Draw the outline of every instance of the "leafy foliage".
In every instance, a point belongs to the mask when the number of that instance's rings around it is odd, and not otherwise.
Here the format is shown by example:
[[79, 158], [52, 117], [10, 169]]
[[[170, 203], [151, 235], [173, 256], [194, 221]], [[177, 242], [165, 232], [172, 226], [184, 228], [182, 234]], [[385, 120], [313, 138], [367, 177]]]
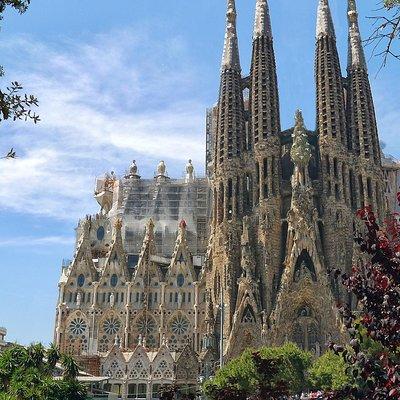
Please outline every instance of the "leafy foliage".
[[365, 233], [359, 234], [356, 239], [362, 252], [366, 255], [369, 260], [365, 265], [353, 267], [351, 276], [342, 275], [346, 287], [357, 297], [361, 314], [352, 311], [345, 307], [340, 310], [351, 339], [349, 349], [332, 343], [331, 347], [337, 354], [341, 354], [348, 365], [348, 370], [352, 377], [353, 385], [334, 393], [327, 394], [326, 399], [365, 399], [384, 400], [400, 398], [400, 357], [399, 353], [400, 339], [400, 227], [398, 215], [394, 215], [385, 222], [384, 229], [380, 228], [370, 206], [358, 212], [358, 216], [364, 221], [366, 229]]
[[346, 371], [347, 367], [342, 356], [333, 353], [332, 351], [328, 351], [315, 361], [309, 371], [309, 379], [310, 387], [314, 390], [336, 390], [341, 389], [351, 384], [351, 380]]
[[[38, 100], [34, 95], [21, 94], [23, 87], [17, 82], [13, 82], [4, 90], [0, 90], [0, 122], [9, 119], [18, 120], [22, 119], [25, 120], [32, 120], [35, 124], [40, 121], [39, 117], [32, 109], [38, 106]], [[21, 14], [25, 12], [30, 4], [30, 0], [0, 0], [0, 20], [3, 20], [3, 14], [7, 6], [9, 6]], [[15, 151], [13, 157], [8, 156], [13, 152], [12, 148], [8, 155], [2, 158], [8, 159], [15, 158]], [[4, 75], [4, 71], [2, 66], [0, 66], [0, 77]]]
[[4, 0], [0, 1], [0, 19], [2, 19], [2, 15], [4, 12], [7, 6], [10, 6], [22, 14], [26, 11], [30, 3], [30, 0]]
[[[86, 398], [86, 393], [83, 387], [77, 382], [76, 377], [78, 372], [78, 368], [75, 362], [69, 357], [61, 355], [56, 347], [52, 345], [48, 351], [40, 344], [35, 344], [26, 348], [16, 345], [4, 351], [0, 356], [0, 400], [82, 400]], [[52, 375], [57, 362], [61, 362], [64, 371], [64, 375], [63, 379], [55, 380]]]
[[5, 120], [12, 118], [13, 120], [22, 119], [26, 120], [31, 119], [35, 123], [40, 121], [39, 117], [36, 113], [32, 111], [32, 107], [38, 107], [38, 99], [34, 96], [25, 94], [21, 95], [20, 93], [23, 88], [18, 82], [12, 82], [10, 86], [6, 88], [6, 91], [0, 90], [0, 121]]
[[205, 383], [204, 388], [206, 395], [213, 400], [259, 398], [277, 399], [283, 396], [298, 393], [304, 389], [305, 381], [305, 372], [311, 364], [312, 357], [310, 353], [300, 350], [296, 345], [290, 343], [281, 347], [273, 348], [264, 347], [255, 352], [249, 349], [243, 352], [241, 356], [231, 361], [223, 368], [218, 371], [214, 379]]

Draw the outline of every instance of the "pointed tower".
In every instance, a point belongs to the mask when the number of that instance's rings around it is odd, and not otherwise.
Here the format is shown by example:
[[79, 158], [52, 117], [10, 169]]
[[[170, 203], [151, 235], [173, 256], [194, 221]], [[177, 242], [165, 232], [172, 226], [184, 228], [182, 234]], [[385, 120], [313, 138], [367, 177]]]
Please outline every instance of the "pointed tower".
[[331, 338], [340, 339], [340, 326], [326, 267], [324, 260], [321, 237], [318, 226], [319, 220], [318, 212], [314, 203], [314, 190], [309, 176], [308, 167], [312, 155], [301, 111], [296, 113], [296, 124], [294, 129], [291, 155], [294, 166], [294, 173], [292, 179], [292, 197], [291, 206], [287, 216], [288, 224], [288, 233], [286, 245], [287, 252], [284, 264], [284, 269], [275, 308], [271, 316], [271, 343], [279, 345], [286, 341], [291, 341], [298, 344], [300, 348], [314, 352], [317, 356], [321, 354], [326, 342]]
[[381, 151], [378, 136], [376, 119], [374, 106], [359, 26], [356, 0], [348, 0], [349, 43], [348, 56], [348, 88], [347, 113], [349, 140], [349, 147], [354, 153], [358, 161], [359, 167], [358, 176], [354, 182], [357, 189], [357, 200], [353, 199], [354, 206], [361, 207], [365, 205], [372, 205], [382, 218], [383, 212], [381, 162]]
[[[212, 184], [214, 201], [213, 226], [210, 255], [212, 253], [211, 268], [207, 277], [207, 288], [211, 290], [213, 303], [219, 304], [222, 292], [225, 300], [225, 332], [230, 332], [233, 314], [235, 308], [237, 287], [236, 282], [240, 274], [240, 253], [241, 215], [250, 213], [252, 206], [252, 177], [249, 169], [245, 169], [246, 164], [247, 150], [242, 81], [236, 27], [236, 9], [234, 0], [228, 0], [227, 11], [226, 31], [221, 70], [221, 80], [218, 105], [217, 128], [215, 140], [214, 171]], [[216, 325], [216, 330], [221, 329]]]
[[228, 343], [227, 355], [229, 359], [237, 357], [247, 348], [259, 348], [262, 344], [260, 332], [262, 331], [263, 326], [260, 291], [259, 284], [256, 275], [256, 264], [250, 237], [250, 221], [249, 217], [243, 217], [243, 231], [241, 239], [241, 266], [242, 274], [238, 281], [238, 291], [232, 329], [229, 336]]
[[[336, 41], [335, 32], [328, 0], [319, 0], [317, 20], [316, 39], [316, 55], [315, 70], [317, 101], [317, 129], [320, 156], [319, 165], [319, 174], [320, 186], [322, 190], [319, 211], [320, 220], [319, 228], [324, 248], [325, 261], [328, 271], [338, 268], [343, 269], [344, 265], [350, 268], [351, 264], [353, 244], [351, 239], [352, 233], [353, 212], [351, 208], [351, 195], [353, 188], [350, 182], [353, 171], [349, 166], [351, 162], [351, 156], [348, 148], [346, 123], [344, 81], [342, 76]], [[332, 282], [335, 292], [335, 296], [338, 301], [346, 301], [345, 292], [336, 282]]]
[[269, 8], [267, 0], [257, 0], [256, 5], [253, 39], [252, 59], [250, 77], [250, 114], [251, 122], [250, 127], [254, 148], [255, 162], [254, 204], [259, 205], [259, 218], [261, 222], [259, 235], [263, 251], [259, 252], [257, 262], [262, 268], [261, 276], [265, 295], [264, 307], [270, 312], [274, 294], [271, 282], [279, 276], [280, 262], [280, 248], [281, 226], [280, 212], [281, 208], [281, 196], [280, 186], [281, 166], [280, 119], [279, 98], [276, 65], [273, 42], [273, 38]]

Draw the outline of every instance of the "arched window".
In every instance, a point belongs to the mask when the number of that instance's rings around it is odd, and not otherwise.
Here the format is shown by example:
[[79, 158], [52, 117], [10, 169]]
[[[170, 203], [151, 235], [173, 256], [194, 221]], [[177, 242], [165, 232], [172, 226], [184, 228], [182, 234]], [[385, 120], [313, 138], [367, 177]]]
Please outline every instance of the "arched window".
[[247, 305], [243, 313], [242, 319], [241, 322], [244, 323], [255, 323], [256, 321], [256, 319], [253, 311], [250, 305]]

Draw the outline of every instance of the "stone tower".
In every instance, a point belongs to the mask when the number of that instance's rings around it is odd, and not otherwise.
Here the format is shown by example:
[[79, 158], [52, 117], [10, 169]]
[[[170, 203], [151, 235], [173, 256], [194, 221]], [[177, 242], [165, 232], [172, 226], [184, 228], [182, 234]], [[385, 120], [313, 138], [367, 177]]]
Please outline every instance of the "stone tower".
[[383, 218], [383, 186], [381, 152], [378, 135], [375, 111], [362, 42], [358, 22], [358, 14], [355, 0], [348, 0], [349, 42], [347, 76], [347, 113], [349, 144], [349, 148], [354, 156], [355, 169], [352, 173], [353, 185], [357, 188], [354, 194], [353, 203], [359, 207], [366, 205], [372, 205], [374, 209], [379, 212], [379, 216]]
[[211, 251], [212, 257], [212, 270], [207, 282], [214, 304], [219, 304], [222, 295], [224, 299], [226, 316], [224, 323], [225, 332], [230, 332], [237, 293], [236, 281], [239, 275], [240, 271], [237, 261], [240, 256], [240, 237], [242, 229], [242, 217], [250, 212], [252, 203], [251, 178], [251, 171], [247, 168], [248, 148], [248, 143], [246, 139], [246, 129], [242, 82], [236, 26], [236, 9], [234, 0], [229, 0], [227, 5], [226, 24], [226, 31], [221, 69], [221, 78], [217, 117], [217, 130], [215, 135], [214, 156], [213, 191], [214, 203]]
[[[353, 233], [358, 224], [354, 217], [357, 208], [370, 204], [380, 216], [384, 215], [381, 158], [373, 103], [357, 19], [355, 0], [348, 2], [349, 30], [349, 55], [348, 78], [342, 76], [333, 21], [328, 0], [318, 0], [315, 63], [316, 97], [316, 130], [311, 132], [305, 128], [301, 112], [297, 112], [295, 127], [281, 131], [277, 75], [270, 14], [267, 0], [256, 0], [251, 68], [249, 77], [241, 75], [235, 23], [236, 13], [234, 1], [228, 1], [227, 25], [219, 101], [216, 108], [214, 174], [212, 178], [214, 205], [213, 229], [206, 266], [207, 284], [213, 294], [215, 339], [221, 334], [218, 303], [222, 291], [225, 309], [223, 351], [227, 359], [239, 354], [245, 347], [263, 344], [280, 344], [287, 340], [293, 341], [303, 348], [319, 353], [323, 351], [327, 340], [343, 338], [336, 307], [337, 303], [351, 303], [351, 298], [329, 272], [337, 268], [348, 271], [358, 256], [353, 239]], [[243, 102], [244, 88], [249, 88], [249, 98]]]

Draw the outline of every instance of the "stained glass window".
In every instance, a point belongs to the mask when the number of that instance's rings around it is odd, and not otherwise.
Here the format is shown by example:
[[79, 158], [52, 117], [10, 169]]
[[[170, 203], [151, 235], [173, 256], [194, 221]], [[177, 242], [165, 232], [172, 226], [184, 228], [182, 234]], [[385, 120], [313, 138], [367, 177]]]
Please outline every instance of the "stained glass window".
[[80, 318], [76, 318], [70, 322], [69, 329], [72, 334], [77, 335], [81, 335], [85, 333], [87, 326], [87, 324], [84, 319]]
[[118, 276], [115, 274], [114, 274], [111, 276], [110, 283], [112, 287], [116, 287], [118, 283]]
[[178, 287], [182, 287], [184, 284], [185, 279], [184, 278], [183, 274], [179, 274], [177, 277], [177, 283]]
[[181, 335], [185, 334], [188, 330], [189, 326], [189, 322], [184, 316], [178, 315], [173, 321], [171, 325], [173, 333], [178, 334], [176, 335]]
[[100, 226], [97, 230], [97, 238], [100, 242], [101, 241], [104, 239], [105, 235], [105, 230], [103, 226]]
[[120, 329], [121, 325], [121, 322], [117, 319], [113, 317], [110, 318], [103, 322], [103, 328], [106, 334], [110, 335], [114, 335], [118, 333]]
[[83, 274], [80, 274], [78, 277], [77, 281], [77, 285], [80, 287], [83, 287], [85, 282], [85, 278]]

